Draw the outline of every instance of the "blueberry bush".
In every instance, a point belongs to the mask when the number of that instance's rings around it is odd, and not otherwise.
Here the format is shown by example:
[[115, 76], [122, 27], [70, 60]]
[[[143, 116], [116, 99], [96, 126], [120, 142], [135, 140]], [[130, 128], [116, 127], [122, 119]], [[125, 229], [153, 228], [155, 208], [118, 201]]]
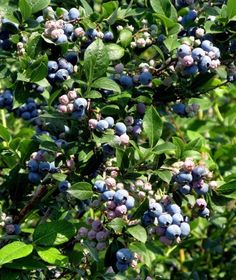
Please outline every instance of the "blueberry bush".
[[235, 168], [236, 140], [235, 135], [236, 67], [234, 63], [236, 52], [236, 6], [233, 0], [122, 0], [118, 1], [100, 0], [72, 0], [68, 1], [52, 0], [2, 0], [0, 10], [0, 180], [0, 279], [105, 279], [145, 279], [235, 279], [236, 267], [236, 217], [235, 213], [236, 183]]

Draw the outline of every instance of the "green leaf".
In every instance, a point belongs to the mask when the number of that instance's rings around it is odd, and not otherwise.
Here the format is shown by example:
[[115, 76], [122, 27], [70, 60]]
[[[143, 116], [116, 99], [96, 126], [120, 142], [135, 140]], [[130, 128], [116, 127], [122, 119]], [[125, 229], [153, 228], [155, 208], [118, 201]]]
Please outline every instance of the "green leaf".
[[122, 231], [123, 229], [126, 224], [124, 220], [125, 219], [120, 218], [116, 218], [114, 219], [110, 222], [108, 223], [108, 227], [114, 230], [116, 234], [122, 233]]
[[158, 155], [162, 154], [163, 153], [171, 151], [176, 149], [175, 145], [170, 142], [165, 142], [165, 143], [157, 145], [153, 150], [154, 153]]
[[110, 105], [107, 105], [101, 108], [101, 113], [105, 115], [118, 115], [120, 111], [120, 107], [117, 105], [113, 105], [114, 104]]
[[236, 14], [236, 8], [235, 1], [233, 0], [228, 0], [227, 3], [227, 15], [228, 19], [229, 19], [233, 18]]
[[19, 7], [24, 20], [25, 20], [31, 16], [32, 12], [32, 7], [28, 0], [19, 0]]
[[92, 187], [89, 183], [85, 182], [80, 182], [71, 186], [71, 187], [67, 192], [71, 194], [73, 196], [77, 198], [77, 199], [84, 200], [91, 198], [93, 196], [93, 192]]
[[87, 2], [88, 1], [83, 0], [80, 0], [80, 1], [82, 5], [85, 10], [85, 16], [89, 16], [93, 13], [93, 9], [91, 7]]
[[236, 199], [236, 180], [232, 180], [234, 181], [227, 182], [227, 183], [222, 185], [216, 189], [217, 194], [222, 195], [223, 195], [229, 198]]
[[18, 260], [16, 260], [12, 263], [9, 263], [3, 266], [11, 269], [26, 270], [45, 269], [46, 269], [46, 265], [40, 261], [32, 258], [31, 256], [27, 256], [27, 257], [22, 258]]
[[160, 171], [162, 170], [158, 170], [155, 172], [161, 179], [162, 180], [168, 184], [170, 183], [172, 177], [172, 173], [171, 172], [167, 170], [164, 170]]
[[6, 128], [2, 125], [0, 123], [0, 136], [4, 141], [9, 142], [11, 140], [11, 136], [7, 128]]
[[22, 242], [18, 241], [16, 241], [7, 245], [0, 249], [0, 266], [6, 263], [8, 263], [16, 259], [18, 259], [26, 256], [30, 254], [33, 250], [33, 246], [30, 244], [26, 244]]
[[132, 40], [132, 33], [129, 29], [125, 28], [121, 30], [119, 34], [119, 38], [121, 45], [125, 48], [130, 45], [130, 44]]
[[139, 219], [148, 208], [149, 202], [148, 198], [147, 200], [146, 198], [138, 207], [134, 213], [131, 218], [132, 220]]
[[89, 46], [86, 50], [84, 56], [84, 67], [85, 73], [87, 78], [90, 82], [102, 76], [106, 73], [109, 63], [109, 58], [107, 50], [104, 45], [101, 39], [97, 39], [91, 44]]
[[143, 263], [145, 263], [146, 266], [151, 269], [153, 266], [153, 262], [156, 258], [157, 257], [156, 253], [153, 252], [147, 248], [146, 244], [139, 242], [134, 242], [130, 244], [129, 245], [129, 249], [134, 252], [135, 252], [142, 257]]
[[65, 180], [67, 177], [67, 175], [65, 174], [59, 173], [56, 173], [52, 174], [52, 177], [56, 180], [60, 182]]
[[32, 8], [32, 13], [37, 13], [37, 12], [42, 10], [48, 6], [50, 5], [50, 0], [30, 0]]
[[125, 51], [122, 47], [114, 43], [108, 43], [110, 44], [106, 44], [106, 47], [108, 54], [110, 60], [117, 60], [121, 59], [124, 55]]
[[177, 39], [177, 36], [176, 35], [173, 35], [169, 36], [166, 40], [165, 38], [164, 43], [169, 52], [173, 51], [173, 50], [177, 49], [180, 44]]
[[181, 158], [185, 147], [184, 148], [184, 144], [183, 142], [180, 138], [176, 137], [173, 137], [173, 143], [176, 147], [176, 158], [179, 159]]
[[158, 113], [154, 107], [152, 106], [148, 108], [145, 114], [143, 121], [143, 128], [149, 140], [151, 147], [155, 146], [159, 139], [160, 139], [162, 132], [163, 124], [161, 119]]
[[102, 77], [96, 80], [92, 83], [91, 87], [101, 89], [105, 89], [120, 93], [121, 93], [121, 91], [119, 85], [114, 81], [106, 77]]
[[129, 234], [133, 236], [133, 237], [139, 241], [142, 241], [140, 242], [145, 243], [147, 240], [147, 234], [145, 229], [140, 225], [134, 225], [136, 226], [129, 227], [127, 231], [128, 231]]
[[59, 250], [55, 248], [37, 248], [37, 252], [39, 256], [40, 256], [42, 260], [48, 263], [59, 266], [60, 267], [67, 267], [69, 262], [69, 260], [67, 256], [61, 254]]
[[64, 221], [59, 221], [49, 222], [41, 224], [38, 225], [35, 230], [33, 236], [34, 243], [38, 245], [49, 246], [62, 244], [68, 241], [69, 239], [75, 235], [75, 228], [73, 224], [67, 221], [63, 220]]
[[177, 12], [175, 8], [171, 2], [170, 0], [150, 0], [150, 3], [153, 10], [157, 13], [163, 14], [164, 15], [169, 18], [176, 19], [177, 19]]

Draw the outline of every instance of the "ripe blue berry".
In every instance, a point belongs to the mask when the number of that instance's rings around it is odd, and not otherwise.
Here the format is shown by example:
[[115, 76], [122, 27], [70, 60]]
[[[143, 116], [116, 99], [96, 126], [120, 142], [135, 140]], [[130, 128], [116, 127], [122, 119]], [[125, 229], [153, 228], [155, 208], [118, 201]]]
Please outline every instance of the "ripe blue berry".
[[177, 213], [181, 213], [181, 211], [180, 207], [176, 204], [169, 204], [166, 208], [167, 212], [172, 215], [173, 215]]
[[145, 227], [146, 227], [154, 223], [155, 218], [152, 216], [151, 216], [149, 212], [145, 212], [142, 217], [141, 220], [142, 225]]
[[58, 69], [58, 65], [56, 61], [48, 61], [48, 71], [49, 73], [53, 73], [57, 71]]
[[191, 55], [191, 47], [185, 44], [183, 44], [179, 46], [177, 52], [178, 56], [182, 58], [188, 55]]
[[173, 220], [170, 214], [166, 213], [162, 213], [158, 218], [158, 222], [160, 226], [166, 226], [171, 225]]
[[107, 117], [106, 116], [105, 121], [107, 121], [109, 129], [110, 128], [112, 128], [114, 124], [114, 119], [111, 117]]
[[62, 44], [67, 42], [68, 40], [67, 36], [65, 34], [61, 34], [56, 41], [57, 44]]
[[113, 200], [115, 193], [115, 191], [111, 190], [107, 191], [106, 191], [102, 193], [102, 199], [106, 201]]
[[190, 227], [188, 223], [184, 222], [182, 222], [180, 226], [181, 233], [181, 237], [187, 237], [190, 233]]
[[62, 82], [66, 80], [67, 80], [67, 79], [69, 76], [69, 74], [67, 70], [63, 69], [59, 69], [55, 74], [55, 81]]
[[210, 210], [206, 207], [203, 209], [198, 211], [198, 214], [200, 217], [207, 218], [210, 216]]
[[124, 248], [121, 249], [116, 252], [116, 257], [118, 262], [125, 264], [130, 264], [133, 259], [133, 257], [134, 257], [132, 252], [128, 249]]
[[135, 200], [132, 196], [128, 196], [127, 201], [126, 199], [125, 205], [127, 208], [127, 210], [131, 210], [135, 205]]
[[114, 38], [114, 36], [112, 32], [110, 31], [106, 31], [104, 34], [103, 40], [106, 42], [112, 41]]
[[183, 184], [187, 184], [190, 183], [193, 179], [193, 177], [191, 173], [189, 172], [183, 171], [179, 173], [175, 176], [174, 175], [174, 179], [177, 183], [185, 185]]
[[205, 51], [201, 48], [199, 47], [194, 49], [193, 48], [192, 55], [193, 59], [196, 61], [200, 61], [202, 57], [206, 56], [205, 55]]
[[152, 81], [152, 77], [153, 78], [151, 73], [147, 71], [146, 72], [142, 72], [139, 77], [140, 83], [143, 85], [147, 85]]
[[116, 192], [114, 196], [114, 199], [115, 203], [119, 205], [121, 204], [125, 204], [129, 196], [128, 192], [125, 190], [120, 190], [116, 191]]
[[71, 186], [70, 182], [66, 180], [65, 180], [61, 182], [60, 182], [58, 186], [59, 190], [62, 192], [64, 192], [68, 190]]
[[68, 16], [70, 21], [71, 20], [75, 20], [79, 18], [80, 16], [80, 14], [79, 10], [75, 8], [71, 8], [69, 11]]
[[202, 57], [202, 58], [199, 63], [199, 70], [202, 72], [207, 72], [211, 65], [211, 58], [209, 56], [206, 56]]
[[186, 184], [182, 186], [181, 185], [179, 189], [182, 194], [186, 195], [190, 193], [191, 191], [191, 187], [188, 185]]
[[43, 173], [45, 172], [49, 172], [50, 170], [50, 163], [48, 162], [40, 162], [39, 165], [39, 171]]
[[99, 192], [102, 193], [106, 191], [107, 189], [105, 182], [101, 180], [97, 180], [94, 184], [94, 189]]
[[106, 120], [102, 120], [98, 121], [98, 122], [96, 126], [96, 129], [100, 131], [105, 131], [107, 128], [108, 130], [109, 124]]
[[205, 177], [208, 173], [206, 169], [202, 166], [198, 166], [196, 167], [192, 170], [192, 172], [193, 180], [196, 181], [200, 180], [200, 179]]
[[181, 223], [184, 222], [184, 218], [183, 217], [180, 213], [177, 213], [172, 216], [173, 222], [173, 224], [175, 224], [179, 226], [180, 226]]
[[121, 122], [119, 122], [115, 124], [115, 130], [116, 134], [120, 136], [125, 133], [126, 133], [127, 129], [125, 124]]
[[181, 234], [181, 230], [179, 226], [174, 224], [169, 226], [168, 226], [166, 230], [166, 234], [165, 232], [167, 238], [171, 240], [173, 240], [180, 236]]
[[39, 173], [33, 172], [29, 172], [28, 177], [29, 181], [34, 184], [38, 185], [40, 183], [41, 177]]
[[133, 85], [133, 79], [130, 77], [126, 75], [122, 75], [120, 78], [120, 80], [119, 80], [121, 85], [125, 87], [132, 87]]
[[163, 210], [163, 208], [161, 204], [156, 202], [152, 202], [150, 203], [149, 204], [149, 212], [150, 216], [157, 217], [158, 217], [162, 214]]
[[28, 162], [27, 166], [29, 170], [29, 171], [36, 172], [38, 171], [39, 165], [37, 161], [33, 159]]

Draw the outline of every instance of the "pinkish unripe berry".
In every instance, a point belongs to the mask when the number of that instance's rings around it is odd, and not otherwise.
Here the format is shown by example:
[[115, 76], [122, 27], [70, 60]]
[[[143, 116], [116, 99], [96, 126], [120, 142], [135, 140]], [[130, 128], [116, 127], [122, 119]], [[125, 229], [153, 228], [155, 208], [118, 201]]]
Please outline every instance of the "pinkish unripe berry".
[[90, 119], [89, 122], [89, 128], [94, 129], [96, 128], [98, 121], [95, 119]]
[[75, 29], [74, 32], [75, 36], [78, 37], [83, 37], [85, 34], [84, 29], [80, 27], [79, 27]]
[[138, 194], [138, 196], [142, 199], [146, 197], [146, 193], [142, 191], [141, 190]]
[[186, 159], [184, 163], [183, 162], [183, 166], [184, 170], [191, 172], [195, 166], [194, 162], [190, 159]]
[[75, 163], [74, 159], [68, 159], [70, 160], [66, 160], [66, 165], [68, 169], [73, 170], [75, 169]]
[[111, 177], [116, 178], [117, 177], [119, 173], [115, 170], [112, 170], [111, 173]]
[[65, 94], [59, 97], [59, 102], [63, 105], [67, 105], [69, 103], [69, 99], [67, 95]]
[[195, 205], [197, 207], [201, 209], [203, 209], [207, 206], [207, 202], [204, 200], [206, 199], [200, 198], [196, 200]]
[[143, 187], [143, 190], [147, 191], [151, 191], [152, 189], [152, 185], [148, 182], [146, 182]]
[[74, 105], [71, 103], [70, 102], [67, 106], [67, 111], [68, 113], [72, 113], [74, 110]]
[[144, 184], [144, 182], [140, 179], [139, 179], [135, 181], [135, 186], [141, 188], [143, 188]]
[[191, 55], [189, 55], [184, 57], [183, 56], [182, 63], [184, 66], [191, 66], [193, 64], [194, 60]]
[[116, 208], [116, 203], [113, 201], [108, 201], [107, 204], [106, 204], [108, 209], [113, 210]]
[[115, 188], [116, 186], [116, 180], [114, 178], [110, 177], [109, 177], [105, 179], [105, 183], [108, 188], [111, 189]]
[[69, 91], [67, 94], [68, 98], [71, 100], [73, 100], [77, 98], [77, 94], [76, 91], [72, 90], [74, 91]]
[[107, 218], [110, 219], [114, 219], [116, 217], [116, 213], [113, 211], [108, 211], [107, 214]]
[[116, 207], [115, 212], [116, 216], [122, 216], [126, 214], [127, 212], [127, 207], [124, 205], [120, 205]]
[[120, 137], [120, 141], [122, 145], [127, 145], [129, 142], [129, 136], [126, 134], [122, 134]]
[[60, 104], [58, 107], [58, 110], [62, 113], [67, 113], [67, 106], [65, 105]]
[[132, 116], [128, 116], [124, 119], [124, 123], [128, 126], [131, 126], [134, 122], [134, 118]]
[[122, 183], [117, 183], [116, 185], [116, 189], [124, 189], [124, 184]]

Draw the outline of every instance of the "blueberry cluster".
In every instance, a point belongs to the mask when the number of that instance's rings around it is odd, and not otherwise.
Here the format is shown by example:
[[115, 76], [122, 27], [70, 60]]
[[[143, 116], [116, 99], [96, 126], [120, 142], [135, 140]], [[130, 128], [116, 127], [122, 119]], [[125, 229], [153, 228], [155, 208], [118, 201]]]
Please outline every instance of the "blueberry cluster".
[[58, 108], [59, 112], [64, 113], [71, 113], [73, 118], [78, 119], [80, 119], [84, 117], [86, 112], [86, 110], [88, 103], [86, 99], [78, 97], [76, 91], [72, 90], [66, 94], [62, 95], [59, 99], [60, 105], [59, 103]]
[[6, 233], [6, 234], [11, 235], [15, 235], [19, 234], [21, 230], [20, 231], [20, 226], [17, 224], [13, 224], [13, 220], [11, 216], [7, 216], [6, 213], [2, 213], [0, 217], [0, 226], [3, 227]]
[[219, 57], [220, 59], [220, 50], [216, 47], [215, 47], [211, 41], [207, 40], [203, 40], [201, 43], [201, 47], [197, 47], [193, 49], [192, 48], [191, 46], [186, 43], [179, 46], [177, 51], [178, 61], [176, 68], [176, 70], [177, 70], [181, 71], [183, 75], [193, 75], [198, 73], [198, 72], [202, 73], [206, 73], [207, 71], [212, 70], [218, 67], [220, 64]]
[[141, 179], [138, 179], [133, 182], [130, 183], [130, 190], [133, 192], [137, 193], [138, 197], [141, 199], [143, 199], [148, 196], [152, 196], [154, 193], [153, 189], [152, 188], [152, 184]]
[[186, 105], [182, 103], [176, 103], [176, 104], [172, 106], [173, 112], [177, 114], [182, 117], [194, 117], [198, 111], [200, 106], [197, 104]]
[[209, 171], [203, 166], [195, 166], [194, 162], [192, 160], [188, 159], [184, 162], [182, 169], [181, 167], [180, 172], [175, 175], [174, 175], [172, 179], [175, 183], [178, 189], [182, 194], [186, 195], [190, 193], [191, 193], [193, 189], [198, 195], [206, 195], [209, 189], [209, 185], [203, 180], [207, 178]]
[[123, 272], [127, 270], [132, 263], [133, 259], [134, 261], [134, 256], [133, 252], [126, 248], [121, 248], [123, 249], [119, 249], [116, 253], [116, 266], [118, 270], [118, 271]]
[[106, 212], [108, 219], [113, 219], [116, 217], [123, 217], [127, 214], [128, 210], [130, 210], [134, 207], [135, 203], [135, 199], [130, 195], [129, 195], [128, 191], [124, 189], [124, 187], [122, 183], [116, 183], [115, 179], [111, 177], [110, 177], [105, 180], [106, 181], [101, 180], [97, 180], [94, 184], [94, 190], [100, 193], [101, 193], [101, 199], [106, 202], [107, 211]]
[[52, 8], [48, 6], [47, 10], [44, 10], [44, 19], [41, 18], [43, 17], [38, 18], [38, 22], [42, 22], [45, 19], [51, 18], [45, 22], [45, 26], [44, 35], [52, 40], [57, 44], [60, 44], [65, 43], [69, 41], [73, 41], [78, 35], [81, 36], [81, 31], [74, 28], [74, 24], [73, 23], [77, 21], [80, 17], [80, 13], [78, 9], [76, 8], [72, 8], [68, 11], [64, 9], [63, 12], [63, 19], [60, 19], [56, 20], [56, 15]]
[[28, 171], [29, 169], [28, 180], [33, 184], [34, 184], [38, 185], [45, 176], [50, 173], [55, 173], [59, 171], [59, 169], [55, 166], [55, 162], [51, 162], [46, 161], [46, 158], [47, 152], [43, 150], [39, 150], [39, 151], [32, 154], [31, 157], [31, 158], [27, 163]]
[[0, 95], [0, 109], [2, 109], [6, 108], [9, 112], [12, 111], [13, 105], [13, 94], [11, 90], [7, 89], [5, 89]]
[[12, 44], [10, 40], [10, 35], [14, 34], [18, 32], [19, 26], [18, 24], [11, 21], [5, 18], [4, 18], [0, 20], [1, 27], [0, 28], [0, 49], [2, 49], [6, 51], [9, 51], [11, 47]]
[[40, 106], [41, 105], [37, 104], [33, 98], [28, 98], [26, 101], [26, 103], [19, 107], [17, 111], [17, 115], [23, 119], [26, 120], [30, 120], [35, 118], [38, 117], [40, 110], [39, 111]]
[[57, 61], [53, 60], [49, 60], [48, 63], [48, 80], [52, 83], [59, 83], [59, 84], [68, 79], [70, 75], [74, 72], [74, 67], [77, 63], [79, 58], [78, 59], [78, 54], [75, 52], [68, 52], [63, 58], [59, 58]]
[[106, 229], [100, 220], [98, 220], [88, 219], [88, 222], [87, 222], [90, 227], [91, 228], [84, 227], [80, 227], [78, 231], [77, 238], [78, 239], [82, 240], [86, 239], [89, 240], [89, 244], [94, 248], [95, 248], [99, 251], [103, 251], [108, 245], [109, 238], [110, 234], [110, 231]]
[[187, 217], [184, 217], [179, 206], [170, 202], [169, 200], [164, 200], [160, 203], [156, 202], [153, 198], [149, 202], [149, 206], [148, 211], [145, 212], [141, 220], [142, 224], [146, 227], [150, 225], [157, 224], [159, 225], [155, 229], [154, 233], [158, 235], [160, 240], [163, 244], [170, 245], [174, 241], [180, 242], [181, 238], [187, 237], [190, 233], [190, 228]]
[[131, 87], [140, 85], [151, 86], [151, 84], [153, 77], [152, 73], [150, 71], [149, 66], [148, 64], [142, 65], [141, 63], [141, 72], [132, 76], [124, 72], [124, 65], [121, 63], [120, 63], [114, 66], [115, 73], [113, 77], [114, 80], [119, 83], [122, 87], [127, 88], [131, 88]]
[[114, 119], [110, 116], [109, 116], [104, 119], [102, 119], [98, 121], [95, 119], [89, 119], [89, 120], [88, 124], [91, 129], [96, 129], [97, 131], [104, 132], [108, 129], [114, 129], [115, 137], [115, 142], [118, 144], [127, 145], [129, 142], [129, 137], [126, 132], [127, 132], [127, 128], [125, 124], [123, 122], [119, 122], [115, 123]]

